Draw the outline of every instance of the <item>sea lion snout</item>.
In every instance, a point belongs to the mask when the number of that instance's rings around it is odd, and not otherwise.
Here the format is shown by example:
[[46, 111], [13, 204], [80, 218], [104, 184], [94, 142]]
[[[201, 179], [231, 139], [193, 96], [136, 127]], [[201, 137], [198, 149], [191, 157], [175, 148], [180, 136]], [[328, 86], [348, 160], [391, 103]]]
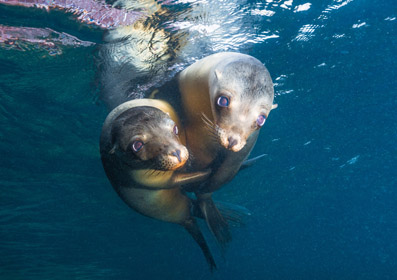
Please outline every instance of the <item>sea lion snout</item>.
[[186, 162], [189, 156], [187, 149], [183, 146], [172, 149], [160, 160], [160, 168], [164, 168], [168, 170], [174, 170], [178, 169], [183, 166]]
[[232, 149], [238, 142], [235, 138], [231, 137], [229, 137], [228, 140], [229, 144], [228, 145], [228, 149]]
[[229, 137], [228, 139], [228, 143], [226, 148], [234, 152], [239, 152], [246, 144], [246, 140], [239, 137]]
[[182, 161], [180, 155], [181, 151], [178, 149], [171, 153], [173, 156], [177, 157], [178, 161], [181, 162]]
[[239, 151], [246, 145], [246, 141], [244, 137], [239, 133], [226, 134], [224, 130], [224, 133], [222, 133], [218, 136], [220, 136], [220, 144], [225, 148], [234, 152], [238, 152]]

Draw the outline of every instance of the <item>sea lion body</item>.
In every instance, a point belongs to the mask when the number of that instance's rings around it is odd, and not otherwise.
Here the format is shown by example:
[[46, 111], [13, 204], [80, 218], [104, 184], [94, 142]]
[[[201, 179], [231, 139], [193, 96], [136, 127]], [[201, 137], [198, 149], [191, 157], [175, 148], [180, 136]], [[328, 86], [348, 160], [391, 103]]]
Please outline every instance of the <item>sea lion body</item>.
[[273, 105], [274, 93], [273, 84], [269, 73], [265, 66], [258, 60], [248, 55], [230, 52], [224, 52], [208, 56], [194, 63], [179, 74], [178, 80], [184, 114], [184, 122], [187, 146], [194, 158], [192, 162], [193, 170], [208, 168], [212, 170], [210, 177], [202, 183], [189, 185], [187, 189], [191, 191], [195, 191], [200, 203], [200, 207], [206, 218], [207, 223], [217, 239], [219, 243], [223, 244], [230, 240], [227, 224], [215, 206], [211, 198], [211, 194], [233, 178], [249, 155], [257, 140], [260, 128], [264, 123], [272, 109], [277, 105]]
[[168, 222], [180, 224], [190, 233], [201, 248], [211, 269], [216, 267], [215, 263], [203, 236], [190, 212], [192, 204], [191, 200], [181, 192], [180, 185], [206, 179], [208, 172], [199, 172], [183, 173], [178, 170], [185, 164], [188, 158], [188, 152], [185, 146], [181, 143], [184, 139], [183, 130], [179, 135], [178, 128], [179, 120], [171, 106], [167, 103], [159, 100], [140, 99], [126, 102], [113, 109], [106, 119], [103, 126], [100, 141], [100, 149], [102, 162], [108, 178], [114, 188], [124, 202], [136, 211], [146, 216]]

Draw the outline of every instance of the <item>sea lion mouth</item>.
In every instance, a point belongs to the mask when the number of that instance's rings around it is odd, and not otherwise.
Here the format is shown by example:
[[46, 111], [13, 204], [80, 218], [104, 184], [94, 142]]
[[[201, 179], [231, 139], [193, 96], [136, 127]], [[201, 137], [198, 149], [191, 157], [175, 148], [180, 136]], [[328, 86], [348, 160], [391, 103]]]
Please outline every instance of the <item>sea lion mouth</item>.
[[175, 165], [168, 170], [174, 171], [178, 169], [179, 169], [185, 165], [186, 161], [183, 161], [179, 163], [180, 164]]
[[187, 160], [188, 159], [184, 159], [180, 161], [174, 156], [173, 155], [169, 155], [162, 159], [159, 165], [159, 169], [166, 171], [173, 171], [182, 168], [185, 164]]
[[171, 171], [176, 170], [184, 166], [189, 156], [187, 149], [184, 147], [182, 148], [173, 150], [173, 151], [167, 154], [161, 155], [158, 160], [158, 164], [159, 169], [165, 170], [169, 170]]

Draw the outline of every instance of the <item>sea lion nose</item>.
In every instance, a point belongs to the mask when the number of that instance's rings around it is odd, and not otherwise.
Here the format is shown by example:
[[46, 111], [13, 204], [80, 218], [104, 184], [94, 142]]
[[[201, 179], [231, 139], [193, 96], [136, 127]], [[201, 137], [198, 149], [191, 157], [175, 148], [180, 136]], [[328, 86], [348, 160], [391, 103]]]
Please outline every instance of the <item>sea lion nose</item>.
[[229, 137], [228, 140], [229, 144], [228, 145], [228, 149], [230, 149], [238, 143], [236, 139], [232, 137]]
[[182, 161], [180, 156], [181, 152], [178, 148], [177, 150], [176, 150], [170, 154], [174, 155], [173, 156], [177, 157], [178, 161], [181, 162]]

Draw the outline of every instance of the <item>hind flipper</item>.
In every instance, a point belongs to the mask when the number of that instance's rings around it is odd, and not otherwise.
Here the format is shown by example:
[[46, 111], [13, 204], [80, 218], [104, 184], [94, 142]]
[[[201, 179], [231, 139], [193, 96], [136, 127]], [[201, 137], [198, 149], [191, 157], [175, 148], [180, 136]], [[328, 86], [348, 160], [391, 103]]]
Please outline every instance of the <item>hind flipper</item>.
[[222, 215], [229, 223], [231, 225], [236, 227], [240, 227], [244, 225], [245, 225], [245, 221], [249, 215], [251, 217], [251, 213], [247, 208], [234, 204], [220, 201], [216, 201], [214, 202], [219, 211]]
[[210, 267], [211, 272], [215, 269], [217, 268], [213, 257], [206, 241], [202, 233], [195, 220], [192, 218], [191, 220], [185, 221], [183, 225], [185, 228], [193, 238], [200, 247], [206, 259], [206, 260]]
[[[230, 203], [226, 202], [218, 201], [214, 201], [217, 208], [221, 214], [231, 226], [240, 227], [245, 225], [245, 221], [249, 215], [251, 217], [251, 212], [245, 207]], [[204, 215], [201, 210], [199, 204], [197, 200], [191, 198], [192, 204], [191, 214], [195, 217], [202, 219], [205, 219]]]
[[217, 208], [212, 199], [211, 194], [207, 194], [203, 195], [199, 194], [197, 196], [200, 209], [206, 221], [208, 227], [216, 239], [222, 250], [226, 249], [225, 248], [227, 243], [231, 241], [231, 234], [229, 230], [229, 226], [227, 220], [225, 219]]

